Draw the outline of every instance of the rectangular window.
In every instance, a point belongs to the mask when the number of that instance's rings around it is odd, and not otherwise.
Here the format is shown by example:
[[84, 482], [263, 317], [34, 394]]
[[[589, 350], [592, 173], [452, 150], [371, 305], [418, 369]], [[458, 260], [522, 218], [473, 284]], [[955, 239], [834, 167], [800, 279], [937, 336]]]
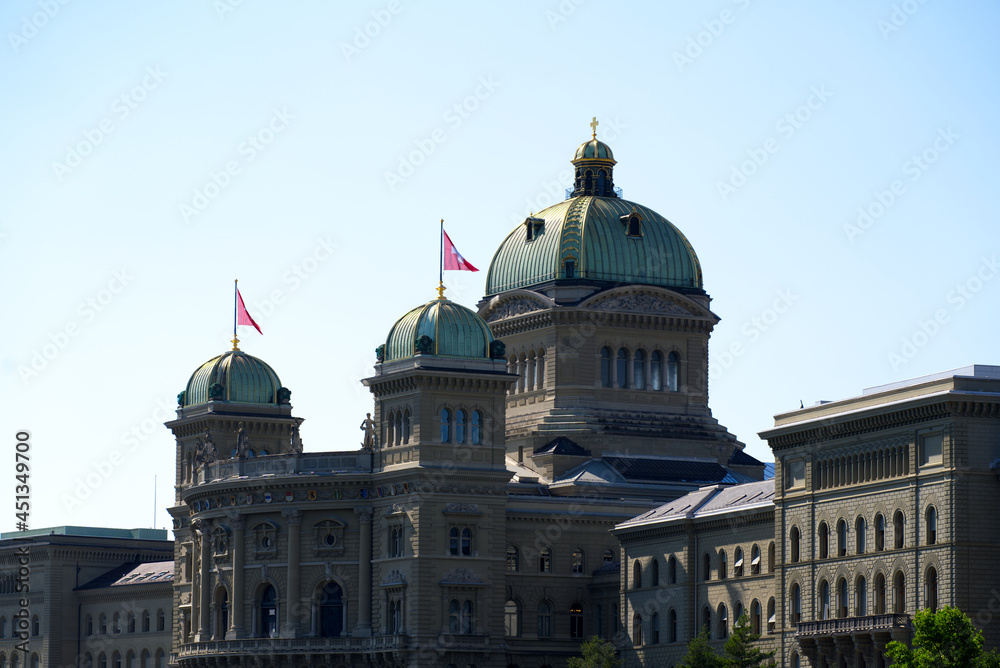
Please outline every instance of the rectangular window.
[[920, 442], [921, 464], [926, 465], [943, 464], [943, 436], [940, 432], [936, 434], [928, 434], [921, 437]]
[[804, 487], [805, 483], [805, 462], [801, 460], [786, 462], [785, 469], [786, 488], [789, 489]]

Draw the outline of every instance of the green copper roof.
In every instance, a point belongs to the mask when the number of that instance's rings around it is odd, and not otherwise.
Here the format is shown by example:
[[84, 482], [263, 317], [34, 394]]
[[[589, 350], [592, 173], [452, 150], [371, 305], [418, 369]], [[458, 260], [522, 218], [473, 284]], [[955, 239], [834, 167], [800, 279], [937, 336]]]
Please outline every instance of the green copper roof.
[[594, 138], [580, 145], [576, 152], [573, 160], [592, 159], [604, 159], [614, 162], [614, 157], [610, 147], [606, 144]]
[[[545, 219], [542, 227], [535, 232], [533, 240], [527, 241], [527, 229], [523, 224], [514, 229], [502, 243], [494, 256], [487, 277], [486, 296], [509, 290], [529, 287], [555, 280], [566, 280], [566, 260], [573, 262], [573, 280], [600, 281], [616, 284], [643, 284], [686, 289], [703, 289], [700, 263], [692, 246], [680, 231], [666, 219], [651, 209], [619, 198], [588, 196], [578, 196], [554, 205], [534, 215], [535, 219]], [[634, 212], [641, 216], [642, 237], [629, 237], [620, 218]]]
[[422, 353], [450, 357], [490, 359], [490, 347], [493, 337], [485, 321], [474, 311], [446, 299], [435, 299], [408, 312], [394, 324], [388, 335], [385, 346], [384, 361], [390, 361], [414, 356], [417, 352], [417, 340], [424, 335], [431, 338], [429, 352]]
[[278, 404], [278, 391], [281, 387], [280, 380], [272, 368], [261, 360], [238, 350], [229, 351], [206, 362], [195, 371], [188, 382], [184, 395], [183, 406], [189, 406], [207, 403], [209, 399], [209, 389], [215, 384], [221, 385], [223, 389], [221, 400], [231, 402], [267, 404]]

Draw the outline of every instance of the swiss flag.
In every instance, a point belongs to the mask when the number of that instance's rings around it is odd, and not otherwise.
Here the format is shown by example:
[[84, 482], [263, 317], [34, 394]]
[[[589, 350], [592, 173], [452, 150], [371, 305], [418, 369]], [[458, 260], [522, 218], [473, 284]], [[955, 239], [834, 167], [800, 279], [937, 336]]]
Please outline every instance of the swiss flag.
[[237, 288], [237, 325], [248, 325], [253, 326], [261, 335], [262, 333], [260, 328], [250, 315], [247, 310], [239, 290]]
[[462, 270], [475, 272], [479, 270], [466, 260], [457, 250], [447, 234], [442, 228], [443, 239], [444, 243], [444, 270]]

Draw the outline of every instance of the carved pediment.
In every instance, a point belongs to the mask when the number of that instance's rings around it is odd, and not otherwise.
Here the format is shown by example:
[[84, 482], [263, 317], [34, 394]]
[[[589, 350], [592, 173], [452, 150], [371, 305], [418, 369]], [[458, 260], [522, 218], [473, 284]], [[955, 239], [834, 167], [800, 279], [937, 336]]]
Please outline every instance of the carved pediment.
[[474, 503], [448, 503], [443, 512], [447, 514], [481, 514], [478, 504]]
[[455, 568], [443, 576], [442, 583], [451, 584], [483, 584], [482, 578], [470, 568]]
[[405, 576], [401, 571], [393, 569], [382, 580], [382, 585], [406, 585], [406, 580]]
[[591, 309], [609, 311], [619, 311], [665, 315], [697, 315], [674, 301], [641, 293], [639, 294], [622, 294], [588, 305]]
[[543, 310], [544, 306], [532, 300], [521, 298], [510, 299], [503, 302], [490, 310], [489, 314], [486, 319], [488, 323], [503, 319], [523, 315], [531, 312]]

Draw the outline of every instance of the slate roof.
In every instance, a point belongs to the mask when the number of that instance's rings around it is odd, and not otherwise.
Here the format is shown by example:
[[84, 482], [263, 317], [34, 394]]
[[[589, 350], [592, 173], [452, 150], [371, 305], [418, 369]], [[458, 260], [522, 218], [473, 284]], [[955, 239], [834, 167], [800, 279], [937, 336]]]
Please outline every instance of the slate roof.
[[744, 510], [773, 508], [774, 488], [774, 479], [730, 486], [715, 485], [704, 487], [618, 525], [616, 529], [634, 528], [638, 526], [688, 518], [694, 519], [724, 513]]
[[162, 562], [128, 563], [94, 579], [77, 589], [91, 589], [159, 583], [172, 583], [174, 578], [174, 561], [162, 561]]
[[567, 437], [561, 436], [534, 450], [534, 454], [552, 454], [561, 455], [590, 456], [591, 452], [583, 448]]
[[753, 457], [740, 448], [736, 448], [728, 461], [728, 465], [733, 466], [765, 466], [765, 463]]
[[753, 478], [730, 470], [713, 461], [704, 461], [684, 459], [647, 458], [614, 456], [604, 456], [602, 460], [629, 482], [667, 482], [708, 484], [712, 483], [735, 484], [750, 482]]

